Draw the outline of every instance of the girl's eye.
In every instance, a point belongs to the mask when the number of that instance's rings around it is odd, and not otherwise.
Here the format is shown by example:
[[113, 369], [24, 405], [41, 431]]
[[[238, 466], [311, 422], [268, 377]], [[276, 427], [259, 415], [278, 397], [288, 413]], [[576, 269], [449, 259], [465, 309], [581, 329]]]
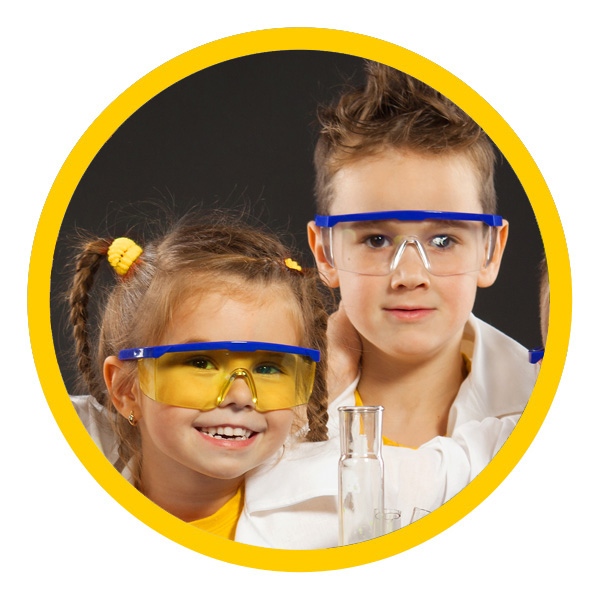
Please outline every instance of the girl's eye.
[[203, 370], [213, 370], [217, 369], [216, 365], [207, 358], [205, 357], [200, 357], [189, 360], [189, 364], [195, 368]]
[[266, 364], [258, 366], [254, 369], [255, 373], [262, 375], [270, 375], [281, 374], [283, 373], [282, 369], [277, 366], [273, 364]]
[[438, 235], [433, 237], [431, 241], [431, 245], [436, 249], [440, 249], [441, 250], [449, 248], [454, 245], [455, 241], [451, 236], [447, 235]]
[[382, 248], [388, 246], [390, 243], [389, 239], [383, 235], [372, 235], [366, 238], [365, 238], [364, 242], [367, 246], [371, 248], [376, 249]]

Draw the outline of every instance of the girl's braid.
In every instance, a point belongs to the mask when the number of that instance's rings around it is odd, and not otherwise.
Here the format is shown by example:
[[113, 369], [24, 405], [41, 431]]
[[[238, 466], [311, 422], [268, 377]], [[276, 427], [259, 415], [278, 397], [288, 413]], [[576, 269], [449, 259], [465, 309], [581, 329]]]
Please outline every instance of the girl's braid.
[[320, 350], [320, 360], [316, 365], [315, 378], [313, 392], [307, 407], [307, 414], [309, 429], [305, 439], [310, 442], [319, 441], [324, 441], [328, 439], [328, 400], [326, 378], [328, 365], [327, 334], [328, 313], [326, 309], [319, 290], [320, 281], [315, 271], [305, 273], [306, 282], [308, 290], [307, 296], [313, 298], [313, 309], [312, 330], [315, 334], [311, 345]]
[[94, 366], [87, 329], [89, 294], [102, 259], [105, 259], [111, 241], [104, 239], [99, 239], [87, 243], [80, 254], [76, 266], [76, 272], [73, 280], [73, 284], [69, 298], [70, 316], [70, 321], [72, 325], [78, 359], [77, 365], [90, 394], [101, 403], [105, 395], [105, 387], [103, 383], [98, 381]]

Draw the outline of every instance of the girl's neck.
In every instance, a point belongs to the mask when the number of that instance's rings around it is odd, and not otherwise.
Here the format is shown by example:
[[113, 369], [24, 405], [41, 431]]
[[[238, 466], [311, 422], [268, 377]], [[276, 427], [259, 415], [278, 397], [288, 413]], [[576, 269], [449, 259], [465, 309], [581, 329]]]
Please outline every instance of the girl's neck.
[[402, 358], [391, 356], [363, 340], [362, 372], [358, 387], [362, 402], [366, 405], [380, 405], [385, 407], [383, 419], [383, 436], [401, 445], [416, 448], [437, 436], [446, 434], [450, 409], [467, 372], [460, 350], [460, 341], [425, 359], [413, 360], [408, 357]]
[[215, 479], [190, 470], [181, 465], [165, 465], [157, 464], [151, 457], [144, 455], [141, 471], [140, 491], [156, 504], [170, 513], [186, 522], [190, 522], [207, 517], [215, 513], [229, 501], [236, 493], [243, 481], [244, 477], [232, 479]]

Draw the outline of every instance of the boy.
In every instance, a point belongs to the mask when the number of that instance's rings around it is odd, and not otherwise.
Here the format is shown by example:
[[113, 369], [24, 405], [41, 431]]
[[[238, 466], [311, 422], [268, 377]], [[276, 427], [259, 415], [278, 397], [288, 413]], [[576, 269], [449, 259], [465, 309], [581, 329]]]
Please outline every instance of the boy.
[[[342, 95], [337, 106], [321, 111], [321, 135], [315, 152], [317, 208], [320, 215], [358, 215], [369, 220], [342, 221], [323, 228], [324, 219], [308, 224], [309, 241], [323, 279], [329, 286], [340, 288], [343, 307], [362, 344], [361, 373], [357, 388], [348, 390], [340, 404], [359, 403], [385, 406], [383, 432], [390, 443], [416, 448], [437, 436], [451, 435], [455, 428], [469, 420], [520, 414], [532, 391], [536, 376], [528, 365], [526, 349], [471, 315], [477, 288], [494, 284], [508, 236], [508, 223], [495, 217], [494, 154], [490, 141], [480, 127], [453, 103], [423, 83], [384, 65], [369, 63], [366, 88]], [[375, 214], [384, 211], [438, 211], [452, 215], [424, 214], [421, 221], [407, 221], [413, 213], [400, 214], [400, 220]]]
[[280, 548], [323, 548], [337, 545], [337, 462], [340, 447], [337, 407], [358, 404], [385, 406], [383, 421], [386, 508], [401, 509], [403, 526], [409, 523], [414, 508], [434, 510], [466, 486], [485, 467], [510, 435], [532, 392], [537, 371], [529, 362], [527, 349], [471, 314], [477, 288], [494, 284], [508, 236], [508, 223], [495, 215], [494, 152], [483, 130], [448, 99], [417, 80], [380, 64], [369, 63], [366, 87], [344, 93], [337, 105], [320, 111], [321, 132], [315, 153], [317, 207], [320, 217], [308, 226], [309, 242], [325, 284], [340, 288], [340, 309], [329, 318], [329, 373], [329, 382], [329, 442], [289, 448], [276, 466], [259, 470], [246, 486], [250, 496], [255, 488], [273, 490], [268, 502], [247, 502], [247, 513], [238, 526], [239, 541]]

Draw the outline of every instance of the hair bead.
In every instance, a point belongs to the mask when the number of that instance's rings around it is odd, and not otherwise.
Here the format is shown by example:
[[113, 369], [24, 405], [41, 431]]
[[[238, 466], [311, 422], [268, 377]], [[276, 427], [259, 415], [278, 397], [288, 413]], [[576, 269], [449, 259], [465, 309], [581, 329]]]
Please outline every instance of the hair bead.
[[108, 260], [110, 264], [118, 274], [122, 276], [126, 275], [132, 265], [143, 252], [142, 248], [128, 238], [121, 237], [114, 240], [110, 246], [107, 253]]
[[302, 272], [302, 267], [295, 261], [290, 258], [286, 258], [284, 261], [285, 266], [289, 269], [291, 270], [295, 270], [299, 272]]

